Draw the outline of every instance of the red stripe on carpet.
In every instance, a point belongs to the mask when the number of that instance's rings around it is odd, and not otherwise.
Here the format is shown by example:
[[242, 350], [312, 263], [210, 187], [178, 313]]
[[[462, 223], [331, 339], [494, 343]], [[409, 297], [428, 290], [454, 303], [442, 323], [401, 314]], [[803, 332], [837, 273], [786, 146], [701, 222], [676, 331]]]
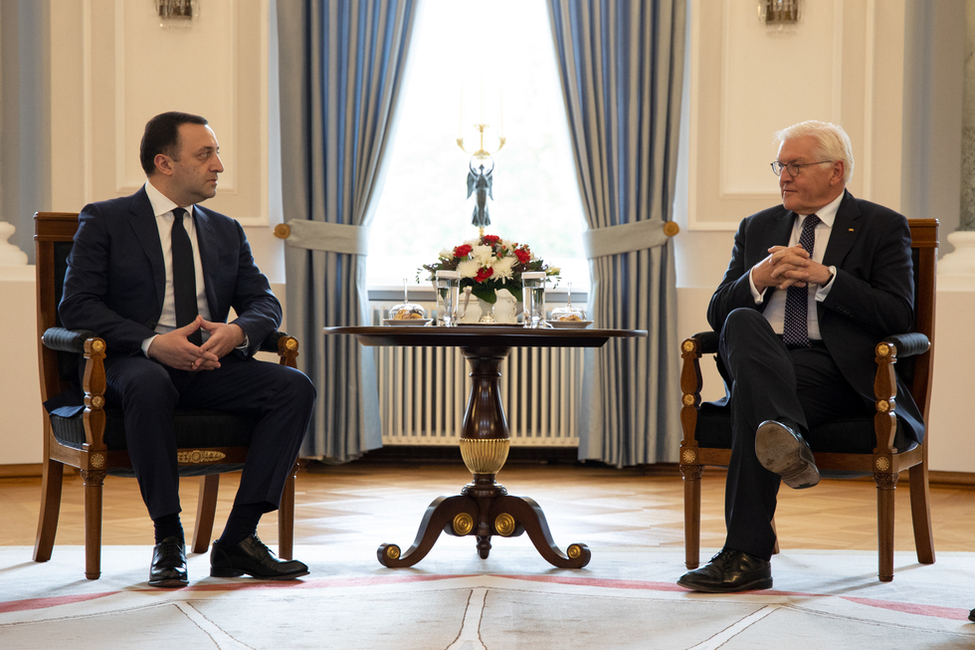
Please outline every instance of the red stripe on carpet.
[[965, 609], [910, 603], [906, 603], [873, 599], [841, 596], [841, 598], [864, 605], [906, 613], [948, 619], [967, 619], [969, 612]]
[[112, 595], [120, 592], [104, 592], [92, 594], [81, 594], [77, 595], [42, 598], [28, 599], [16, 601], [0, 602], [0, 613], [3, 613], [41, 609], [67, 604], [92, 600]]
[[667, 583], [633, 580], [611, 579], [577, 578], [568, 576], [516, 575], [502, 575], [496, 577], [508, 578], [529, 581], [585, 586], [625, 589], [635, 589], [659, 591], [680, 592], [688, 590], [673, 583]]

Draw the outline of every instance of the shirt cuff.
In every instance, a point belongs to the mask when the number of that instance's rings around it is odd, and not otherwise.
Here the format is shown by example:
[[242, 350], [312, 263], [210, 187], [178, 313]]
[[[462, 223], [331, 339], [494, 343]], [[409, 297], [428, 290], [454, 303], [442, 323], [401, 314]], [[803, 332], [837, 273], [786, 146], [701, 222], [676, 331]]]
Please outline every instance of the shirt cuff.
[[153, 335], [143, 341], [141, 347], [144, 355], [149, 358], [148, 350], [154, 340], [158, 335]]
[[764, 292], [759, 292], [753, 282], [752, 277], [752, 269], [749, 269], [748, 276], [748, 281], [751, 294], [756, 305], [761, 305], [764, 301]]
[[837, 275], [837, 270], [835, 266], [828, 266], [831, 274], [830, 280], [825, 285], [821, 285], [817, 290], [815, 296], [815, 301], [821, 302], [825, 300], [829, 293]]

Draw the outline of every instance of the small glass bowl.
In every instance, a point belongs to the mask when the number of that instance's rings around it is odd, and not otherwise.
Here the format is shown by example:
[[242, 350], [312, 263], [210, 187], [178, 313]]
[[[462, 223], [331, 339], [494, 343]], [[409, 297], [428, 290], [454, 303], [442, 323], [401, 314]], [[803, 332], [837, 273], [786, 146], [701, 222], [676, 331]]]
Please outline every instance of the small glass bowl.
[[404, 298], [402, 303], [395, 304], [389, 309], [388, 318], [391, 321], [407, 321], [411, 320], [422, 321], [426, 319], [425, 309], [419, 304], [410, 302], [408, 296], [408, 280], [404, 278], [403, 282]]
[[574, 306], [571, 301], [571, 282], [568, 286], [567, 302], [565, 306], [556, 308], [552, 310], [550, 320], [560, 322], [587, 322], [587, 317], [586, 312], [581, 308]]
[[393, 321], [412, 320], [422, 320], [426, 319], [425, 309], [420, 305], [415, 303], [405, 302], [404, 303], [396, 304], [389, 309], [388, 316], [389, 320]]

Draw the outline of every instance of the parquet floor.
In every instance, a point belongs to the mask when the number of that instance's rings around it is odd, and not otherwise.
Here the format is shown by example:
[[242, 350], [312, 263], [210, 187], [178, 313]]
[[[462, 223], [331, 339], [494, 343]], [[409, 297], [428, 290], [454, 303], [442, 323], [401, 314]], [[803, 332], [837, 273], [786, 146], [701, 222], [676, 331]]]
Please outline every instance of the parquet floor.
[[[567, 463], [552, 465], [509, 462], [497, 478], [513, 495], [530, 496], [542, 506], [557, 544], [563, 548], [572, 542], [584, 542], [592, 548], [611, 546], [648, 546], [679, 550], [682, 546], [682, 483], [680, 477]], [[410, 545], [426, 507], [436, 496], [456, 494], [471, 477], [462, 464], [418, 464], [361, 462], [338, 466], [319, 465], [298, 475], [296, 544], [356, 541], [371, 549], [383, 542], [393, 542], [405, 549]], [[876, 507], [874, 482], [867, 480], [825, 480], [815, 489], [800, 491], [781, 489], [776, 523], [782, 548], [876, 550]], [[108, 477], [104, 491], [104, 544], [152, 544], [152, 529], [134, 479]], [[936, 551], [975, 551], [971, 540], [975, 525], [975, 489], [934, 486], [930, 494]], [[0, 529], [0, 545], [33, 545], [39, 504], [40, 479], [0, 479], [0, 509], [4, 524]], [[708, 468], [703, 479], [702, 549], [721, 547], [724, 537], [723, 509], [724, 473]], [[57, 544], [83, 545], [82, 479], [72, 474], [65, 481]], [[907, 485], [902, 483], [897, 492], [896, 551], [914, 550]], [[223, 476], [215, 531], [219, 534], [231, 505], [239, 474]], [[196, 508], [197, 479], [185, 479], [181, 488], [184, 527], [190, 535]], [[261, 524], [260, 535], [269, 544], [276, 541], [276, 517], [269, 514]]]

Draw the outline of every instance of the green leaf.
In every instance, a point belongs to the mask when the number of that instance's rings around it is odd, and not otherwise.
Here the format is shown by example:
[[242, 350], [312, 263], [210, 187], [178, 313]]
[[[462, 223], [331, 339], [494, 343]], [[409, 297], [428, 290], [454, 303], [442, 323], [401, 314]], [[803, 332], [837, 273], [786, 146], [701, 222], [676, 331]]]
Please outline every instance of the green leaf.
[[475, 285], [472, 289], [472, 293], [474, 296], [491, 304], [496, 303], [497, 297], [494, 289], [483, 285]]

